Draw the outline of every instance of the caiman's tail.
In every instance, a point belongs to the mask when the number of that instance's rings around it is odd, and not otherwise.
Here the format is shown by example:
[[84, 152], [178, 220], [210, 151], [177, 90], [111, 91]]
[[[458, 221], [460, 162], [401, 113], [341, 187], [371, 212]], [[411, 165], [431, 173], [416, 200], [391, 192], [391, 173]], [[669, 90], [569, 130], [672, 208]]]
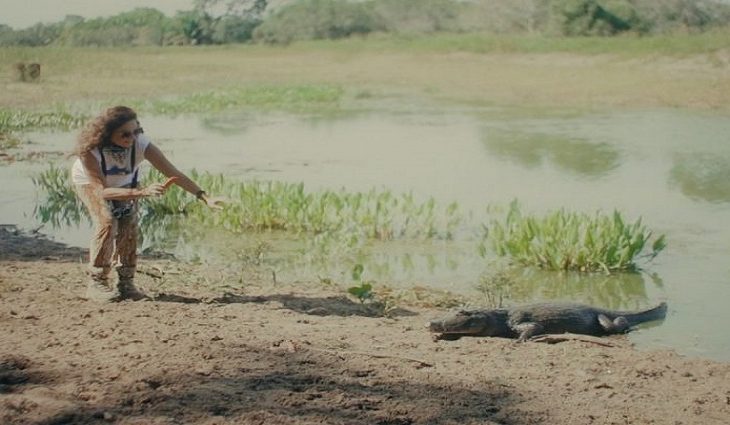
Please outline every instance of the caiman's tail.
[[667, 310], [667, 302], [661, 302], [658, 306], [651, 309], [639, 312], [628, 312], [621, 314], [626, 318], [628, 322], [631, 327], [635, 326], [641, 323], [659, 320], [663, 320], [665, 318]]

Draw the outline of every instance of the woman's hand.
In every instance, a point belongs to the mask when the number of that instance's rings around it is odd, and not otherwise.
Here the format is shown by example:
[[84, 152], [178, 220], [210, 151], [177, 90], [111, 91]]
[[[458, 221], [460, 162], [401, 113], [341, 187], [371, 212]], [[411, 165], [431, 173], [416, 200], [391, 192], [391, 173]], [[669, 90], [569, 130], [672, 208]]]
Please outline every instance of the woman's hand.
[[163, 186], [167, 189], [171, 187], [179, 178], [180, 177], [174, 176], [169, 178], [163, 183]]
[[164, 183], [154, 183], [150, 185], [141, 189], [142, 196], [144, 197], [161, 196], [166, 192], [167, 188]]
[[199, 199], [204, 203], [210, 208], [216, 210], [222, 210], [224, 205], [227, 201], [227, 199], [223, 197], [208, 197], [207, 195], [202, 195]]

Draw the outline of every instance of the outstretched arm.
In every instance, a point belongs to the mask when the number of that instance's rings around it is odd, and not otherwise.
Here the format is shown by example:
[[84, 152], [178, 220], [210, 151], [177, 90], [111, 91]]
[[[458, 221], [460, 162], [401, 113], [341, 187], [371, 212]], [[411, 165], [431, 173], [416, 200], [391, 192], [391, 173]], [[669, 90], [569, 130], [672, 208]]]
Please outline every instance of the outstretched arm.
[[192, 180], [187, 176], [176, 168], [166, 157], [159, 148], [157, 148], [154, 144], [150, 143], [145, 151], [145, 158], [159, 171], [164, 175], [169, 178], [175, 177], [174, 183], [181, 187], [181, 188], [194, 195], [211, 207], [218, 207], [220, 201], [209, 198], [207, 194]]

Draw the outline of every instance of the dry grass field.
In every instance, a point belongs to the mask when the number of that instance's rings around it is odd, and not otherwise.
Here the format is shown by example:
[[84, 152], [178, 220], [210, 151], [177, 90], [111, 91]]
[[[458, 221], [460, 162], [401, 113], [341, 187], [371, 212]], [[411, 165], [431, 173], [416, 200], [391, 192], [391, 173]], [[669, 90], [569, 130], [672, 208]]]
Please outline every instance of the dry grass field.
[[[664, 50], [623, 53], [619, 45], [598, 53], [579, 50], [488, 50], [412, 46], [393, 43], [381, 45], [376, 43], [344, 41], [297, 44], [285, 47], [241, 46], [95, 49], [89, 48], [0, 48], [0, 67], [8, 71], [0, 74], [0, 107], [30, 109], [98, 101], [150, 99], [238, 87], [273, 85], [327, 84], [342, 87], [349, 96], [405, 94], [484, 105], [550, 108], [593, 108], [674, 107], [725, 111], [730, 109], [730, 47], [671, 55]], [[40, 83], [25, 83], [13, 80], [12, 65], [20, 61], [39, 62], [43, 67]]]

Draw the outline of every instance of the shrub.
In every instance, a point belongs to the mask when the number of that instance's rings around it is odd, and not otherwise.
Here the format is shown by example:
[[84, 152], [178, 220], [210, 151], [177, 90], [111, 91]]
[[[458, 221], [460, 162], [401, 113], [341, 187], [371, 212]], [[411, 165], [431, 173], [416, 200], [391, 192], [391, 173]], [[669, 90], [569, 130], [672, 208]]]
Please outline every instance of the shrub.
[[353, 3], [334, 0], [303, 0], [284, 7], [269, 17], [258, 27], [254, 31], [253, 35], [255, 40], [270, 43], [287, 43], [297, 40], [326, 39], [334, 39], [347, 37], [352, 35], [365, 34], [381, 29], [372, 10], [371, 3]]
[[378, 0], [373, 2], [374, 11], [384, 30], [393, 33], [427, 33], [457, 31], [461, 30], [458, 20], [460, 13], [464, 8], [463, 4], [450, 0]]

